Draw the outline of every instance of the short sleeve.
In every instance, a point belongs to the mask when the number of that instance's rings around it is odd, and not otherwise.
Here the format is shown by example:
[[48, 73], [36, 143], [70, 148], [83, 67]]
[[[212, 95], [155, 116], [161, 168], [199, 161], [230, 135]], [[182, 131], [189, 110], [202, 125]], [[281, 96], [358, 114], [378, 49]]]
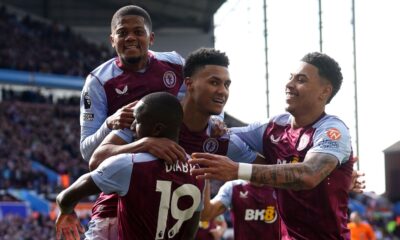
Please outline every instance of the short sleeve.
[[111, 157], [102, 162], [97, 169], [91, 172], [91, 176], [96, 185], [100, 188], [101, 191], [107, 194], [116, 193], [121, 196], [126, 195], [129, 189], [130, 182], [133, 168], [133, 154], [119, 154]]

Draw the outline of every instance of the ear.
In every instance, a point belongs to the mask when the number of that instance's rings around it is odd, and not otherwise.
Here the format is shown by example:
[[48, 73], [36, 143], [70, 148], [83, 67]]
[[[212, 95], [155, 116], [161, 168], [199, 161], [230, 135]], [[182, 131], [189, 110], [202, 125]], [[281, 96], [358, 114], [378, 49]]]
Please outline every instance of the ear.
[[152, 46], [154, 42], [155, 36], [154, 32], [151, 32], [149, 38], [150, 38], [149, 45]]
[[326, 84], [326, 86], [325, 84], [322, 92], [320, 96], [321, 101], [322, 100], [326, 100], [327, 102], [329, 98], [332, 94], [333, 88], [331, 84]]
[[154, 137], [158, 137], [162, 135], [163, 135], [164, 131], [166, 127], [165, 124], [161, 123], [156, 123], [153, 127], [152, 132], [152, 136]]
[[113, 37], [113, 33], [111, 33], [109, 37], [110, 41], [112, 47], [115, 48], [114, 38]]
[[187, 87], [187, 89], [191, 88], [191, 87], [193, 84], [193, 79], [190, 77], [186, 77], [184, 80], [184, 82]]

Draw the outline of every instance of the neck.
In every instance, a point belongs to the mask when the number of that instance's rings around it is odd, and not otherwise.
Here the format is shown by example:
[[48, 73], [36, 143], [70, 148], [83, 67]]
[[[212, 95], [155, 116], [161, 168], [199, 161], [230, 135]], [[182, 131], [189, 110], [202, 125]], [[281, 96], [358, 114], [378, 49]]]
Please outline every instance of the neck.
[[323, 113], [324, 113], [324, 109], [320, 110], [322, 111], [315, 111], [314, 113], [300, 114], [292, 114], [293, 118], [292, 123], [292, 127], [295, 128], [301, 128], [309, 125], [313, 123], [320, 118]]
[[124, 67], [122, 68], [128, 69], [132, 71], [138, 71], [142, 70], [146, 68], [149, 62], [149, 60], [148, 58], [144, 59], [140, 59], [139, 61], [135, 63], [131, 63], [124, 61], [120, 58], [121, 64]]
[[210, 116], [209, 114], [205, 114], [198, 111], [197, 112], [196, 106], [192, 103], [186, 98], [182, 101], [183, 113], [183, 122], [190, 131], [195, 132], [200, 132], [204, 130], [207, 126]]

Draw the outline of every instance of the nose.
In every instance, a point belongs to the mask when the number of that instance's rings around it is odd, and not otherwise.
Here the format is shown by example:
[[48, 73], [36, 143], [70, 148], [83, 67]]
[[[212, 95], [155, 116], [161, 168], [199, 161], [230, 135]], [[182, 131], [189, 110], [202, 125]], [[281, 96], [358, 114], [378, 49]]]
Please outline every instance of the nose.
[[292, 76], [292, 79], [291, 77], [287, 83], [286, 83], [285, 87], [289, 89], [294, 87], [294, 80], [295, 80]]
[[126, 36], [125, 39], [126, 41], [131, 40], [132, 40], [136, 39], [136, 35], [133, 33], [135, 32], [129, 31]]
[[229, 90], [225, 85], [221, 84], [218, 88], [217, 90], [219, 94], [223, 95], [224, 96], [228, 96], [229, 94]]

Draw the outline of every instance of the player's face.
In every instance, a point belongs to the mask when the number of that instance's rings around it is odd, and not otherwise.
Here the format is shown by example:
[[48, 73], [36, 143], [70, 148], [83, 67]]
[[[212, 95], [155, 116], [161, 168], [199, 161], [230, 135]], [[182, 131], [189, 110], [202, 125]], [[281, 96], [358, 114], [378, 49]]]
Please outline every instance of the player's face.
[[146, 121], [145, 116], [145, 104], [141, 101], [140, 101], [135, 105], [134, 110], [134, 116], [135, 118], [133, 124], [132, 122], [131, 131], [135, 131], [137, 140], [151, 135], [152, 130], [150, 126], [150, 121]]
[[286, 104], [287, 102], [286, 110], [294, 116], [305, 115], [309, 114], [310, 112], [323, 110], [326, 103], [327, 98], [330, 95], [332, 88], [328, 81], [324, 79], [319, 75], [317, 67], [307, 63], [301, 62], [297, 70], [292, 73], [290, 77], [289, 81], [286, 85]]
[[150, 31], [146, 25], [143, 17], [134, 15], [129, 15], [120, 18], [117, 23], [110, 37], [111, 43], [120, 58], [122, 62], [125, 66], [136, 66], [142, 68], [146, 66], [147, 62], [147, 55], [149, 47], [154, 41], [154, 33], [150, 32]]
[[226, 67], [215, 65], [206, 65], [205, 67], [198, 70], [191, 78], [189, 82], [188, 89], [191, 93], [192, 98], [198, 109], [206, 114], [213, 115], [217, 115], [221, 113], [228, 99], [229, 95], [229, 89], [231, 82], [229, 74], [228, 68]]

